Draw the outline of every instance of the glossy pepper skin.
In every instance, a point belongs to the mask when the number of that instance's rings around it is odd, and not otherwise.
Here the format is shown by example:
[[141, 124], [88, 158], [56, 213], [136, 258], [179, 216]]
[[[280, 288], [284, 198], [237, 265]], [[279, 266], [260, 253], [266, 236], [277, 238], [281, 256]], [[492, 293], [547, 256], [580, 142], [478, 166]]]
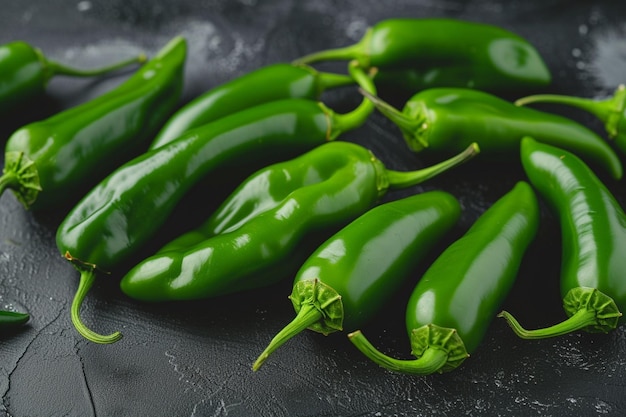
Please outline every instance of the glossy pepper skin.
[[0, 182], [0, 191], [10, 188], [21, 202], [28, 208], [50, 208], [74, 199], [127, 159], [139, 152], [172, 112], [177, 104], [182, 90], [184, 65], [186, 56], [186, 40], [179, 37], [174, 39], [127, 80], [116, 88], [90, 101], [59, 113], [47, 119], [29, 124], [19, 129], [8, 139], [5, 149], [5, 163]]
[[382, 20], [368, 29], [360, 41], [350, 46], [316, 52], [297, 59], [297, 63], [310, 63], [327, 60], [346, 59], [356, 59], [364, 68], [376, 67], [384, 74], [386, 70], [409, 70], [424, 71], [442, 68], [445, 72], [456, 73], [464, 77], [466, 82], [481, 88], [496, 89], [536, 89], [548, 85], [551, 80], [551, 74], [539, 53], [530, 43], [521, 37], [497, 26], [460, 20], [441, 18], [415, 19], [402, 18]]
[[562, 236], [562, 250], [560, 286], [564, 309], [568, 318], [562, 322], [543, 329], [525, 330], [507, 311], [500, 313], [520, 337], [531, 339], [544, 338], [566, 334], [578, 330], [593, 332], [609, 332], [623, 322], [622, 312], [626, 310], [626, 258], [623, 251], [626, 246], [626, 215], [614, 196], [581, 159], [567, 151], [539, 142], [531, 138], [524, 138], [521, 145], [521, 157], [524, 169], [531, 183], [547, 202], [560, 221]]
[[290, 298], [296, 312], [296, 317], [274, 337], [252, 366], [257, 371], [272, 352], [292, 337], [307, 328], [325, 335], [348, 328], [355, 328], [364, 324], [381, 311], [384, 306], [432, 247], [456, 224], [461, 212], [460, 204], [452, 194], [440, 191], [430, 191], [382, 204], [366, 212], [323, 243], [303, 264], [296, 275]]
[[529, 96], [519, 99], [515, 103], [519, 106], [538, 103], [555, 103], [573, 107], [587, 112], [593, 115], [603, 123], [609, 139], [614, 145], [618, 149], [624, 154], [626, 154], [626, 86], [620, 85], [611, 97], [596, 100], [587, 98], [552, 94], [544, 94]]
[[12, 330], [22, 326], [30, 320], [30, 315], [26, 313], [23, 313], [5, 310], [0, 310], [0, 334], [4, 331]]
[[200, 126], [232, 113], [257, 105], [276, 100], [291, 98], [299, 98], [313, 100], [318, 100], [323, 91], [331, 88], [351, 84], [355, 82], [350, 76], [317, 71], [311, 67], [304, 65], [295, 65], [284, 63], [278, 63], [263, 67], [211, 89], [192, 100], [174, 113], [159, 132], [150, 146], [151, 150], [174, 140], [190, 129]]
[[[347, 142], [333, 142], [321, 146], [299, 157], [261, 169], [244, 181], [225, 202], [224, 206], [232, 207], [231, 201], [237, 200], [237, 205], [245, 210], [265, 194], [265, 208], [248, 217], [241, 223], [242, 213], [222, 226], [223, 232], [202, 240], [194, 232], [192, 238], [182, 235], [183, 246], [177, 241], [133, 267], [121, 281], [121, 290], [134, 299], [151, 302], [178, 300], [203, 299], [274, 284], [295, 272], [309, 251], [299, 251], [300, 247], [320, 244], [338, 230], [372, 207], [390, 187], [404, 187], [420, 183], [465, 161], [477, 152], [473, 147], [447, 161], [418, 171], [400, 172], [389, 170], [363, 146]], [[212, 217], [207, 223], [215, 227]], [[217, 209], [217, 216], [225, 210]]]
[[2, 77], [0, 81], [0, 114], [17, 105], [44, 93], [46, 87], [50, 79], [59, 75], [77, 77], [89, 77], [103, 75], [135, 63], [143, 63], [146, 58], [142, 55], [101, 68], [93, 69], [80, 69], [68, 67], [47, 59], [39, 49], [23, 41], [13, 41], [0, 46], [0, 73]]
[[[185, 194], [202, 179], [214, 175], [218, 178], [252, 173], [261, 166], [301, 154], [317, 146], [333, 140], [344, 131], [359, 127], [373, 110], [373, 105], [366, 100], [350, 113], [336, 114], [321, 103], [303, 99], [286, 99], [266, 103], [246, 109], [191, 130], [173, 142], [147, 152], [124, 164], [95, 186], [70, 212], [59, 226], [56, 237], [57, 246], [63, 256], [74, 264], [81, 274], [78, 290], [73, 302], [72, 318], [76, 329], [88, 339], [98, 343], [113, 343], [122, 336], [118, 333], [107, 336], [97, 335], [82, 324], [78, 313], [84, 296], [93, 283], [97, 271], [104, 272], [111, 270], [137, 252], [149, 239], [153, 237]], [[370, 78], [355, 66], [350, 66], [351, 74], [367, 88], [374, 88]]]
[[349, 334], [349, 338], [358, 349], [377, 364], [390, 370], [406, 373], [423, 375], [454, 370], [480, 345], [491, 322], [513, 285], [525, 252], [535, 237], [539, 222], [539, 209], [537, 199], [530, 185], [525, 182], [519, 182], [484, 212], [464, 235], [443, 251], [424, 274], [412, 292], [406, 308], [406, 329], [411, 342], [412, 354], [418, 359], [402, 360], [389, 357], [375, 349], [360, 330]]
[[609, 173], [614, 179], [620, 179], [623, 174], [623, 167], [619, 157], [607, 142], [588, 128], [570, 119], [558, 115], [519, 106], [486, 92], [463, 88], [432, 88], [417, 93], [407, 101], [401, 112], [382, 100], [365, 91], [361, 91], [373, 101], [379, 110], [399, 127], [409, 147], [415, 151], [423, 151], [447, 154], [457, 152], [468, 145], [468, 132], [472, 133], [471, 137], [477, 139], [485, 158], [490, 157], [500, 159], [504, 156], [518, 155], [520, 141], [525, 136], [531, 136], [539, 140], [571, 151]]

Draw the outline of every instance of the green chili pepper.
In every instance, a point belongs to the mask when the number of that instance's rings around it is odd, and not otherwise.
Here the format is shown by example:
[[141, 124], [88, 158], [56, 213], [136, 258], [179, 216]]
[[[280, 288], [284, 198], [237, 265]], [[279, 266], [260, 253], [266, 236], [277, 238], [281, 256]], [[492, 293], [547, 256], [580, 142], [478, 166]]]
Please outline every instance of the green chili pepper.
[[276, 100], [290, 98], [318, 99], [322, 92], [330, 88], [351, 84], [355, 82], [350, 76], [323, 72], [319, 72], [308, 66], [279, 63], [264, 67], [246, 74], [210, 90], [191, 101], [176, 112], [168, 121], [155, 138], [150, 147], [157, 148], [177, 138], [186, 131], [212, 121], [229, 114], [260, 104]]
[[538, 201], [530, 185], [525, 182], [518, 182], [513, 189], [502, 197], [483, 213], [465, 235], [448, 247], [427, 270], [412, 292], [406, 308], [406, 326], [412, 349], [412, 354], [418, 359], [402, 360], [392, 358], [375, 349], [359, 330], [348, 335], [352, 343], [368, 357], [381, 366], [394, 371], [422, 375], [453, 370], [459, 366], [481, 343], [493, 317], [511, 289], [526, 250], [536, 235], [539, 221]]
[[83, 69], [71, 68], [50, 60], [46, 58], [40, 49], [34, 47], [23, 41], [14, 41], [0, 46], [0, 73], [3, 77], [0, 81], [0, 112], [4, 112], [14, 106], [43, 93], [50, 79], [58, 75], [78, 77], [89, 77], [103, 75], [136, 63], [143, 63], [146, 59], [144, 54], [102, 68], [92, 69]]
[[[102, 181], [78, 203], [61, 224], [57, 232], [57, 245], [62, 254], [76, 266], [81, 275], [78, 290], [73, 302], [72, 319], [77, 330], [88, 339], [100, 343], [114, 342], [122, 336], [118, 332], [108, 336], [97, 335], [82, 324], [78, 313], [85, 294], [93, 283], [97, 271], [109, 271], [135, 253], [155, 234], [184, 195], [203, 178], [211, 175], [223, 181], [225, 176], [234, 177], [250, 174], [264, 165], [301, 154], [319, 145], [333, 140], [342, 132], [359, 127], [373, 110], [373, 105], [366, 98], [352, 113], [336, 114], [321, 103], [303, 99], [285, 99], [258, 105], [224, 117], [189, 131], [170, 143], [145, 153], [126, 163]], [[367, 88], [375, 89], [371, 80], [357, 65], [350, 65], [350, 73]]]
[[5, 310], [0, 310], [0, 332], [7, 330], [11, 330], [21, 326], [29, 321], [30, 315], [26, 313], [23, 313]]
[[520, 89], [543, 87], [550, 83], [551, 75], [538, 51], [525, 39], [504, 29], [491, 25], [452, 19], [415, 19], [405, 18], [384, 20], [369, 28], [361, 40], [355, 44], [345, 47], [316, 52], [297, 59], [296, 63], [311, 63], [325, 60], [356, 59], [363, 68], [375, 67], [382, 71], [412, 69], [422, 71], [443, 68], [447, 72], [464, 71], [459, 74], [469, 83], [473, 83], [479, 86], [485, 85], [497, 89], [504, 87], [516, 86]]
[[582, 160], [570, 153], [556, 147], [540, 143], [528, 137], [523, 139], [521, 146], [521, 156], [524, 169], [530, 181], [560, 219], [562, 238], [561, 278], [560, 283], [564, 309], [568, 317], [565, 321], [543, 329], [527, 330], [521, 327], [511, 314], [505, 311], [500, 314], [520, 337], [531, 339], [544, 338], [566, 334], [578, 330], [593, 332], [609, 332], [623, 321], [621, 311], [626, 311], [626, 287], [624, 279], [626, 260], [623, 251], [626, 246], [626, 216], [622, 208], [611, 193]]
[[572, 106], [590, 113], [604, 123], [609, 139], [614, 140], [615, 145], [622, 153], [626, 154], [626, 89], [624, 85], [620, 85], [615, 92], [613, 96], [602, 100], [594, 100], [586, 98], [561, 95], [549, 94], [534, 95], [518, 99], [515, 103], [520, 106], [535, 103], [554, 103]]
[[0, 182], [0, 194], [9, 187], [27, 208], [49, 208], [72, 199], [83, 192], [137, 151], [165, 121], [177, 104], [182, 90], [184, 61], [186, 56], [186, 40], [179, 37], [174, 39], [153, 58], [117, 88], [90, 101], [64, 111], [45, 120], [29, 124], [17, 130], [9, 139], [5, 148], [5, 163]]
[[323, 243], [304, 263], [296, 275], [290, 298], [297, 314], [293, 321], [277, 334], [253, 365], [253, 370], [258, 370], [271, 353], [292, 337], [307, 328], [325, 335], [348, 328], [355, 328], [365, 323], [377, 314], [419, 263], [433, 245], [447, 233], [458, 220], [461, 210], [459, 202], [450, 194], [440, 191], [430, 191], [380, 205], [370, 210], [352, 222]]
[[[335, 142], [320, 146], [294, 159], [271, 165], [254, 173], [235, 190], [224, 205], [232, 207], [231, 200], [244, 210], [265, 194], [265, 208], [241, 221], [226, 220], [226, 232], [211, 236], [215, 221], [210, 217], [207, 225], [194, 232], [190, 239], [184, 235], [182, 239], [186, 247], [177, 242], [136, 265], [121, 280], [122, 291], [130, 297], [144, 301], [157, 301], [203, 299], [274, 284], [295, 271], [310, 251], [299, 248], [318, 245], [339, 229], [372, 207], [390, 188], [400, 188], [418, 184], [452, 168], [474, 156], [479, 150], [473, 146], [452, 158], [430, 167], [416, 171], [402, 172], [389, 170], [366, 148], [350, 142]], [[210, 236], [203, 240], [198, 236], [203, 234]]]
[[399, 127], [409, 147], [415, 151], [427, 150], [431, 152], [452, 153], [457, 152], [468, 145], [467, 132], [472, 132], [472, 137], [480, 138], [479, 143], [485, 156], [500, 158], [504, 155], [518, 155], [520, 140], [527, 135], [547, 143], [567, 149], [603, 168], [616, 179], [621, 178], [623, 173], [621, 161], [608, 143], [591, 130], [572, 120], [553, 114], [519, 106], [488, 93], [476, 90], [460, 88], [432, 88], [416, 94], [408, 100], [401, 112], [368, 92], [361, 92], [373, 101], [379, 110]]

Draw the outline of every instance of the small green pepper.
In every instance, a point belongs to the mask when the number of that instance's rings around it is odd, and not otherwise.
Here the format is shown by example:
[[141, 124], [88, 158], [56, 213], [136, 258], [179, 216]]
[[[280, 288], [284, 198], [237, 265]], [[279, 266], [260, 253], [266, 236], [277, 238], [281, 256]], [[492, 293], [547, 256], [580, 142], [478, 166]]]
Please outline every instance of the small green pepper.
[[461, 212], [460, 204], [453, 195], [440, 191], [430, 191], [382, 204], [370, 210], [352, 222], [323, 243], [303, 264], [296, 275], [290, 298], [297, 315], [288, 325], [275, 336], [253, 365], [253, 370], [258, 370], [270, 354], [292, 337], [307, 328], [325, 335], [348, 328], [355, 328], [364, 324], [379, 312], [432, 247], [439, 240], [456, 224]]
[[390, 370], [406, 373], [423, 375], [453, 370], [463, 363], [468, 356], [479, 346], [498, 309], [512, 288], [525, 252], [535, 237], [539, 222], [539, 208], [536, 196], [528, 183], [519, 181], [513, 188], [484, 212], [465, 234], [446, 249], [430, 266], [411, 293], [406, 310], [406, 327], [415, 359], [403, 360], [392, 358], [375, 349], [360, 330], [348, 335], [352, 343], [375, 363]]
[[581, 159], [567, 151], [537, 141], [529, 137], [522, 140], [521, 147], [521, 157], [524, 169], [531, 183], [559, 217], [562, 235], [561, 279], [560, 284], [564, 309], [568, 318], [562, 322], [543, 329], [527, 330], [521, 327], [511, 314], [504, 310], [501, 314], [521, 338], [538, 339], [566, 334], [578, 330], [593, 332], [608, 332], [617, 327], [623, 320], [621, 311], [626, 311], [626, 283], [624, 276], [626, 269], [626, 257], [623, 252], [626, 245], [626, 215], [614, 196]]
[[197, 97], [178, 110], [167, 122], [157, 135], [149, 148], [153, 149], [159, 147], [177, 138], [190, 129], [207, 123], [229, 114], [260, 104], [276, 100], [289, 98], [318, 99], [323, 91], [330, 88], [356, 83], [351, 76], [323, 72], [319, 72], [308, 66], [279, 63], [266, 66], [218, 86]]
[[82, 193], [140, 149], [165, 121], [177, 104], [182, 90], [184, 64], [186, 56], [186, 40], [178, 36], [120, 86], [92, 100], [57, 114], [45, 120], [32, 123], [17, 130], [8, 140], [5, 147], [5, 163], [0, 182], [0, 194], [9, 187], [26, 208], [48, 208], [64, 204]]
[[[317, 246], [339, 229], [369, 209], [391, 188], [402, 188], [418, 184], [452, 168], [476, 155], [478, 150], [474, 145], [452, 158], [435, 165], [417, 171], [403, 172], [389, 170], [366, 148], [350, 142], [333, 142], [318, 147], [294, 159], [271, 165], [256, 172], [241, 184], [223, 205], [232, 208], [231, 200], [244, 210], [258, 201], [260, 196], [265, 195], [264, 208], [243, 220], [238, 216], [222, 225], [223, 233], [211, 235], [216, 222], [211, 218], [189, 237], [184, 234], [181, 238], [186, 246], [176, 242], [136, 265], [122, 279], [121, 288], [124, 293], [138, 300], [155, 302], [160, 301], [202, 299], [275, 284], [297, 270], [312, 246]], [[199, 238], [203, 234], [208, 235], [206, 239]]]
[[135, 63], [143, 63], [146, 59], [144, 54], [102, 68], [92, 69], [83, 69], [71, 68], [47, 59], [40, 50], [23, 41], [14, 41], [0, 46], [0, 73], [2, 77], [0, 81], [0, 113], [43, 93], [50, 79], [56, 76], [90, 77], [104, 75]]
[[[337, 114], [319, 102], [303, 99], [284, 99], [261, 104], [221, 118], [189, 131], [170, 143], [149, 151], [124, 164], [95, 186], [70, 212], [58, 228], [56, 239], [58, 249], [81, 273], [78, 291], [73, 302], [72, 319], [76, 329], [88, 339], [100, 343], [113, 343], [122, 336], [118, 333], [107, 336], [97, 335], [82, 324], [78, 313], [80, 306], [98, 271], [108, 272], [137, 252], [147, 241], [153, 237], [185, 194], [202, 179], [213, 176], [223, 182], [225, 177], [236, 178], [242, 175], [246, 176], [265, 165], [298, 155], [336, 138], [343, 132], [361, 126], [375, 107], [366, 99], [351, 113]], [[375, 89], [371, 80], [357, 65], [350, 65], [349, 72], [366, 88]]]
[[472, 133], [471, 137], [476, 138], [485, 156], [500, 158], [504, 155], [518, 155], [520, 141], [525, 136], [532, 136], [541, 141], [567, 149], [603, 168], [616, 179], [622, 178], [623, 169], [620, 159], [608, 143], [591, 130], [576, 122], [567, 118], [553, 114], [519, 106], [483, 91], [461, 88], [432, 88], [417, 93], [407, 101], [402, 111], [398, 110], [366, 91], [361, 92], [373, 101], [379, 110], [399, 127], [409, 147], [415, 151], [426, 150], [430, 152], [447, 154], [457, 152], [468, 145], [468, 132]]
[[26, 313], [22, 313], [13, 311], [4, 310], [0, 310], [0, 332], [8, 330], [12, 330], [16, 328], [20, 327], [29, 321], [30, 315]]
[[614, 141], [615, 145], [622, 153], [626, 154], [626, 86], [620, 85], [617, 89], [612, 97], [600, 100], [596, 100], [579, 97], [551, 94], [534, 95], [518, 99], [515, 103], [521, 106], [536, 103], [553, 103], [571, 106], [586, 111], [598, 118], [604, 125], [609, 138]]
[[408, 70], [426, 71], [443, 68], [447, 72], [460, 74], [466, 82], [491, 89], [510, 89], [513, 85], [520, 89], [544, 87], [550, 83], [551, 75], [538, 51], [525, 39], [504, 29], [491, 25], [453, 19], [437, 18], [417, 19], [406, 18], [383, 20], [368, 29], [360, 41], [350, 46], [316, 52], [297, 59], [297, 63], [311, 63], [326, 60], [345, 59], [349, 60], [356, 59], [364, 68], [377, 67], [383, 74], [387, 70]]

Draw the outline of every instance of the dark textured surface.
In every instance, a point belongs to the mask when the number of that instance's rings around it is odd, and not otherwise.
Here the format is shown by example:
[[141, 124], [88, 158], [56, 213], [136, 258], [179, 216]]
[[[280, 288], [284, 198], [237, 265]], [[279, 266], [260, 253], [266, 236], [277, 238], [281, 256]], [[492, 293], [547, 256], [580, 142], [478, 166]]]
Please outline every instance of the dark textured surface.
[[[0, 337], [0, 416], [304, 416], [620, 416], [626, 413], [626, 331], [622, 327], [608, 335], [576, 334], [552, 340], [522, 341], [515, 338], [501, 319], [493, 322], [482, 346], [454, 373], [421, 377], [392, 374], [365, 360], [341, 333], [325, 337], [307, 331], [283, 347], [255, 374], [249, 367], [271, 337], [294, 315], [288, 299], [290, 278], [276, 287], [207, 301], [184, 304], [144, 305], [125, 298], [118, 287], [119, 275], [100, 278], [86, 299], [82, 316], [97, 331], [121, 330], [125, 336], [117, 345], [100, 346], [83, 340], [72, 328], [68, 309], [79, 277], [70, 265], [59, 256], [54, 241], [55, 228], [64, 213], [27, 213], [9, 192], [0, 201], [0, 305], [31, 312], [33, 319], [22, 331]], [[117, 0], [3, 0], [0, 16], [0, 43], [20, 38], [39, 46], [49, 57], [83, 66], [97, 65], [142, 51], [153, 53], [178, 33], [188, 37], [189, 47], [185, 101], [224, 81], [267, 63], [290, 60], [313, 50], [346, 45], [358, 40], [367, 26], [390, 16], [448, 16], [497, 24], [521, 34], [535, 44], [554, 73], [552, 91], [594, 97], [606, 96], [626, 78], [626, 7], [617, 2], [550, 0], [534, 1], [407, 1], [185, 0], [179, 1]], [[541, 231], [527, 257], [506, 307], [530, 327], [551, 323], [563, 317], [557, 286], [560, 254], [558, 225], [544, 208]], [[386, 198], [433, 188], [448, 190], [459, 198], [465, 210], [457, 232], [463, 232], [482, 211], [524, 176], [515, 160], [489, 166], [476, 161], [424, 185]], [[53, 80], [47, 96], [1, 119], [0, 132], [5, 138], [19, 125], [96, 96], [122, 81], [122, 76], [97, 81]], [[369, 146], [390, 168], [411, 169], [424, 165], [420, 157], [408, 154], [397, 130], [378, 113], [364, 127], [343, 137]], [[402, 317], [409, 286], [378, 320], [363, 328], [374, 345], [395, 356], [410, 357]], [[339, 111], [351, 109], [360, 98], [350, 89], [325, 95], [326, 103]], [[212, 193], [208, 190], [191, 198], [185, 210], [207, 211]], [[626, 202], [623, 184], [602, 177], [620, 200]], [[574, 112], [569, 114], [601, 133], [601, 125], [587, 116]], [[190, 224], [172, 222], [172, 227], [183, 229]]]

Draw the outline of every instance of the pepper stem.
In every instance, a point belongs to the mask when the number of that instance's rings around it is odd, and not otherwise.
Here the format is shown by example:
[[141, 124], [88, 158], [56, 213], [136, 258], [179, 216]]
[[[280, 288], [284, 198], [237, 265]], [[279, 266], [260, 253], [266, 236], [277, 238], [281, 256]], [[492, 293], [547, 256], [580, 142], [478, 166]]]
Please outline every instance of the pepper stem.
[[368, 68], [370, 64], [369, 60], [368, 47], [372, 33], [372, 29], [368, 28], [361, 40], [354, 44], [349, 46], [319, 51], [308, 54], [292, 61], [295, 64], [309, 64], [320, 61], [339, 60], [349, 60], [356, 59], [362, 67]]
[[607, 332], [615, 328], [622, 315], [613, 299], [604, 294], [596, 289], [583, 287], [577, 287], [570, 290], [563, 299], [566, 312], [569, 316], [566, 320], [551, 326], [542, 329], [528, 330], [522, 327], [518, 321], [507, 311], [503, 311], [497, 316], [504, 318], [518, 336], [525, 339], [540, 339], [564, 335], [579, 330], [585, 330], [591, 332]]
[[619, 129], [620, 124], [626, 104], [626, 88], [622, 83], [617, 89], [612, 97], [602, 100], [595, 100], [587, 98], [569, 96], [553, 94], [545, 94], [533, 95], [519, 99], [514, 104], [521, 106], [536, 103], [550, 103], [566, 105], [580, 109], [590, 113], [596, 117], [605, 124], [605, 128], [608, 134], [609, 138], [614, 139], [620, 134]]
[[48, 73], [48, 78], [58, 75], [77, 77], [88, 77], [104, 75], [124, 68], [134, 64], [141, 64], [147, 61], [147, 58], [145, 54], [138, 54], [140, 55], [106, 66], [93, 69], [79, 69], [66, 66], [57, 62], [48, 60], [44, 58], [44, 60]]
[[278, 333], [274, 337], [269, 344], [256, 360], [252, 367], [252, 371], [257, 371], [271, 354], [278, 348], [293, 337], [306, 329], [310, 326], [322, 319], [323, 315], [313, 304], [303, 304], [294, 319]]
[[122, 334], [118, 331], [108, 335], [101, 335], [93, 331], [85, 326], [80, 317], [80, 308], [87, 293], [92, 286], [95, 280], [96, 272], [95, 268], [80, 268], [80, 279], [78, 288], [71, 305], [71, 318], [72, 322], [79, 334], [92, 342], [102, 344], [108, 344], [116, 342], [122, 338]]
[[[331, 119], [330, 126], [330, 132], [328, 136], [328, 140], [333, 140], [343, 132], [352, 130], [363, 125], [375, 108], [372, 102], [364, 97], [358, 107], [350, 112], [338, 115], [321, 103], [319, 103]], [[376, 94], [376, 88], [372, 78], [375, 71], [373, 68], [368, 75], [356, 60], [352, 60], [347, 67], [350, 74], [350, 78], [356, 82], [362, 90], [366, 91], [371, 94]]]
[[474, 142], [467, 147], [464, 151], [450, 158], [432, 166], [418, 170], [405, 172], [390, 170], [386, 171], [390, 188], [403, 188], [419, 184], [436, 176], [446, 171], [464, 163], [480, 153], [479, 145]]
[[352, 85], [356, 82], [352, 77], [347, 75], [329, 72], [318, 72], [317, 81], [317, 90], [321, 92], [338, 87]]
[[376, 108], [386, 117], [394, 123], [401, 131], [409, 147], [414, 151], [419, 151], [428, 147], [428, 143], [417, 133], [424, 128], [425, 122], [425, 117], [410, 117], [370, 92], [364, 89], [358, 90], [369, 100], [373, 103]]
[[426, 348], [418, 359], [406, 360], [402, 360], [390, 357], [377, 350], [362, 333], [359, 329], [355, 332], [348, 334], [349, 340], [368, 358], [382, 367], [392, 371], [420, 375], [427, 375], [432, 374], [441, 370], [447, 362], [449, 354], [446, 350], [432, 346]]

